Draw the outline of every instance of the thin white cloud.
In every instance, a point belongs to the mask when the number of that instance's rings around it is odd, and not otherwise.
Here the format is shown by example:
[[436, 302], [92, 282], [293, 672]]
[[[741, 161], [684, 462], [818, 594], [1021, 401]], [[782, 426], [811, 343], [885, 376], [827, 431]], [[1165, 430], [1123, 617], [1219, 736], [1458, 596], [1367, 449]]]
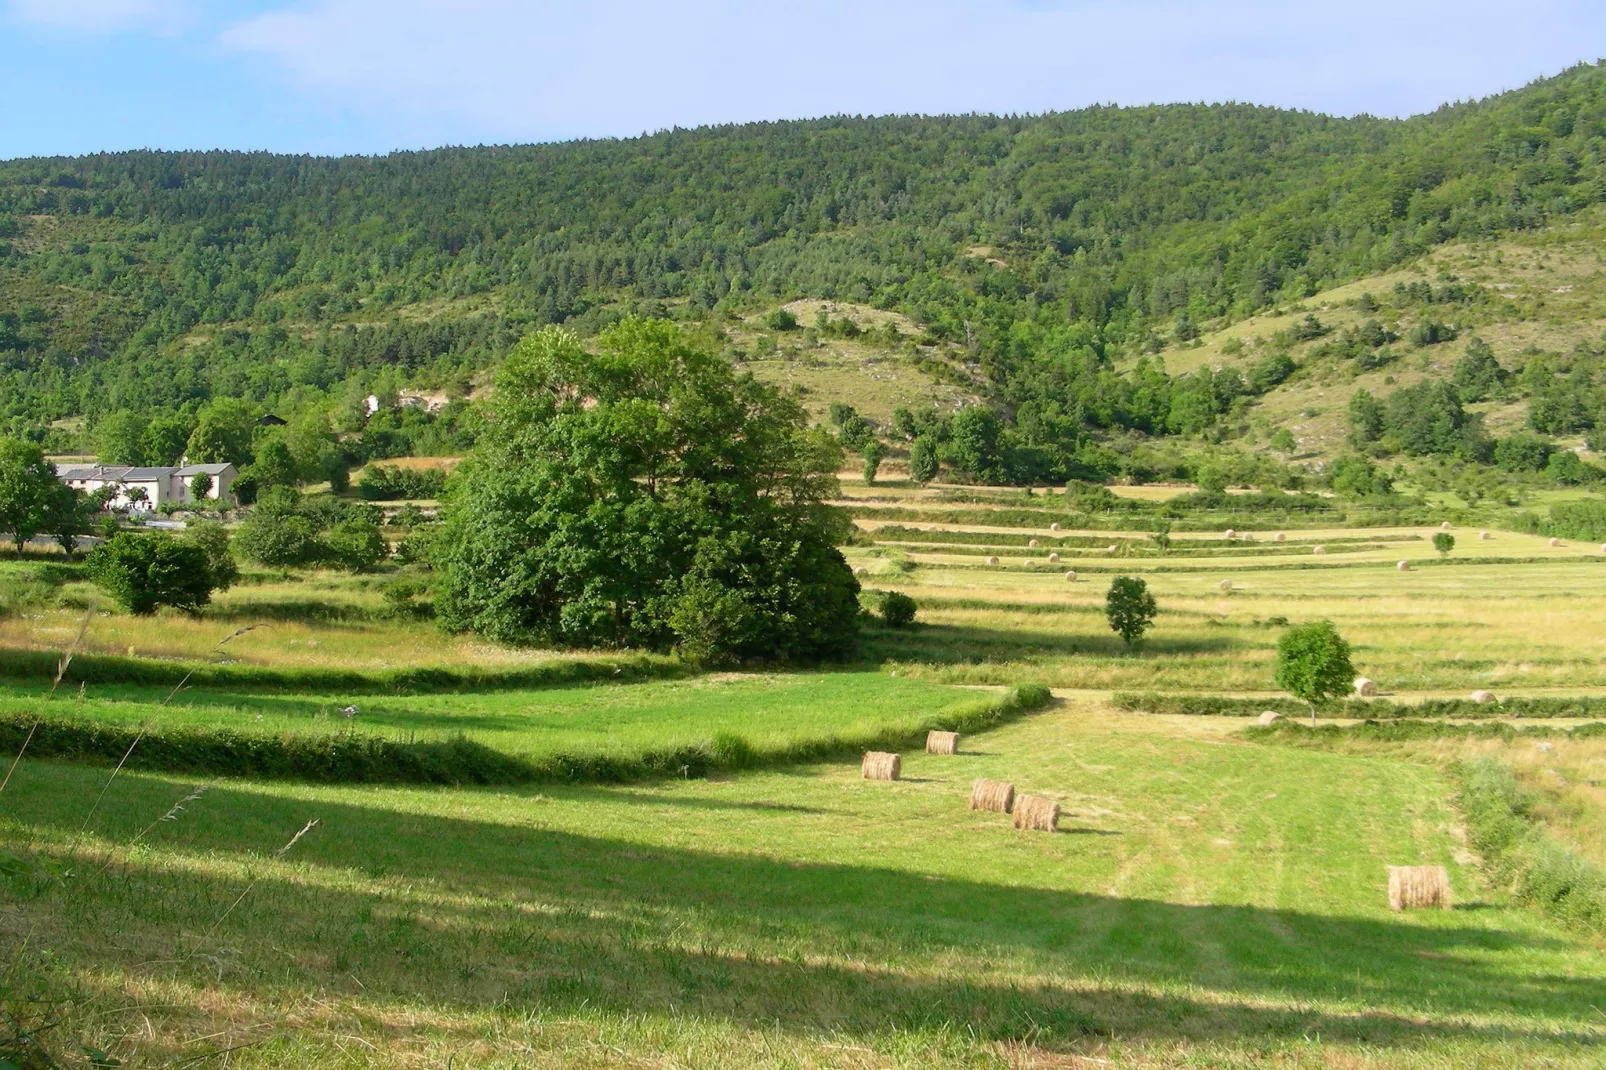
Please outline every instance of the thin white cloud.
[[1606, 49], [1606, 10], [1582, 0], [1528, 0], [1518, 18], [1509, 0], [1353, 0], [1345, 5], [1309, 5], [1276, 0], [1073, 0], [1000, 3], [983, 0], [800, 0], [786, 5], [718, 0], [569, 0], [303, 0], [295, 6], [244, 19], [222, 33], [224, 48], [259, 58], [291, 87], [416, 140], [512, 140], [580, 134], [626, 134], [673, 125], [838, 113], [1040, 111], [1104, 101], [1246, 100], [1343, 113], [1397, 114], [1432, 108], [1445, 99], [1496, 92]]
[[148, 29], [164, 32], [176, 32], [187, 20], [188, 12], [185, 0], [10, 0], [9, 11], [15, 19], [24, 23], [50, 29], [94, 33], [107, 33], [135, 29]]

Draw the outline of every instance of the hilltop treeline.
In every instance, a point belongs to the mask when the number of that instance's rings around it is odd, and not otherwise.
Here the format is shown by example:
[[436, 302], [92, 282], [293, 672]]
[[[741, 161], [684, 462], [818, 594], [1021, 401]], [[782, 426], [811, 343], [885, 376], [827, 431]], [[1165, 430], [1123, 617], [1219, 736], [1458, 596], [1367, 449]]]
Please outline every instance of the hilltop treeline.
[[1606, 198], [1606, 68], [1583, 66], [1516, 92], [1406, 120], [1348, 119], [1244, 105], [1101, 108], [1042, 116], [843, 118], [671, 131], [637, 139], [329, 158], [243, 153], [129, 153], [0, 162], [0, 419], [35, 427], [71, 415], [169, 408], [224, 394], [262, 402], [402, 370], [450, 382], [500, 357], [513, 339], [546, 322], [595, 329], [627, 311], [669, 310], [684, 317], [800, 296], [839, 298], [903, 310], [974, 364], [1035, 444], [1110, 422], [1161, 433], [1194, 428], [1235, 384], [1183, 383], [1198, 400], [1156, 416], [1142, 377], [1125, 390], [1091, 390], [1115, 351], [1194, 331], [1201, 321], [1308, 294], [1333, 281], [1380, 269], [1444, 240], [1533, 227]]

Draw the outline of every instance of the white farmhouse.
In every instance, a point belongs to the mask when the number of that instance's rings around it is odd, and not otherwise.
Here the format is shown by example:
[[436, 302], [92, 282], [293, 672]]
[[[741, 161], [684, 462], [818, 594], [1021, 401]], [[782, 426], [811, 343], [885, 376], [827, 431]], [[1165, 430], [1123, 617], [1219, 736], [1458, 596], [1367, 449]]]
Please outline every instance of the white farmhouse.
[[239, 472], [233, 464], [224, 463], [181, 466], [144, 467], [93, 465], [65, 465], [57, 467], [57, 478], [87, 495], [108, 487], [115, 488], [115, 495], [108, 502], [109, 507], [132, 512], [153, 512], [166, 503], [186, 504], [192, 502], [191, 489], [197, 475], [206, 475], [211, 483], [206, 499], [226, 506], [233, 503], [232, 485]]

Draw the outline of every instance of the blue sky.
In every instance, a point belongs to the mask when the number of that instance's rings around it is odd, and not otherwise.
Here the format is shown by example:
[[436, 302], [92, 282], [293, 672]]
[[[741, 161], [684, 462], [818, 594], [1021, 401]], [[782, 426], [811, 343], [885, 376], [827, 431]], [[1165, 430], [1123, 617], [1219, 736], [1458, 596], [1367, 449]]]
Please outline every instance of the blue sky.
[[1606, 56], [1606, 4], [1598, 0], [1361, 0], [1340, 4], [1277, 0], [800, 0], [789, 3], [739, 3], [727, 0], [235, 0], [0, 0], [1, 158], [136, 148], [223, 148], [328, 153], [636, 134], [669, 126], [849, 113], [1064, 110], [1095, 103], [1241, 100], [1346, 114], [1408, 115], [1454, 100], [1511, 89], [1576, 62]]

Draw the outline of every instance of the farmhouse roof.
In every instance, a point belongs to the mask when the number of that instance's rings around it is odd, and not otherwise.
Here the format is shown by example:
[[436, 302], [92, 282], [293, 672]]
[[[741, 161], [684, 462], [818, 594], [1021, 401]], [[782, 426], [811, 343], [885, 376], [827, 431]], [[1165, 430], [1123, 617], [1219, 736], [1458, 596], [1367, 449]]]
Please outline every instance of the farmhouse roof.
[[231, 463], [225, 462], [221, 463], [191, 464], [178, 469], [175, 474], [181, 477], [185, 477], [203, 474], [217, 476], [234, 467]]

